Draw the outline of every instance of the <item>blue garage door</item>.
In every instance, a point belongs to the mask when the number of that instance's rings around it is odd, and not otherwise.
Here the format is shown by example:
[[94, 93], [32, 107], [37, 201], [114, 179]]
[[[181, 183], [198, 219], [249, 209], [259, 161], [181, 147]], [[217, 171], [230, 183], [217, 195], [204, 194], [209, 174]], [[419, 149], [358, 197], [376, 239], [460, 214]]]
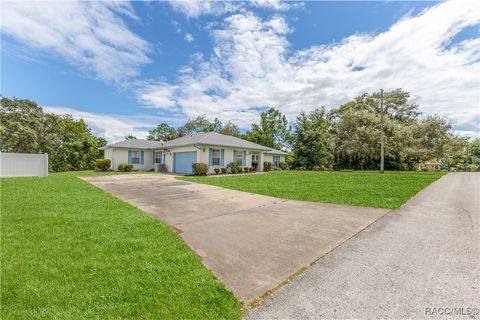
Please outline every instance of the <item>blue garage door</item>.
[[196, 151], [192, 151], [194, 152], [178, 152], [174, 153], [174, 172], [177, 173], [191, 174], [193, 173], [192, 168], [192, 164], [196, 162]]

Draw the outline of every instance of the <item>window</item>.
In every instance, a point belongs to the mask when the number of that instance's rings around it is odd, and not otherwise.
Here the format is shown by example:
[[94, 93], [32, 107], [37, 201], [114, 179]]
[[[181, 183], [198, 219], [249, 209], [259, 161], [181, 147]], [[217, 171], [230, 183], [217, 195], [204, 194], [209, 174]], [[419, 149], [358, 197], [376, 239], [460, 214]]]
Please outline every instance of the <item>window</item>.
[[238, 162], [241, 165], [243, 165], [243, 155], [242, 151], [234, 151], [234, 161]]
[[211, 162], [212, 160], [212, 165], [217, 166], [219, 166], [221, 162], [221, 158], [220, 160], [221, 154], [220, 156], [221, 152], [220, 149], [212, 149], [212, 157]]
[[158, 152], [154, 152], [154, 162], [155, 164], [159, 164], [163, 163], [163, 151], [156, 151]]
[[254, 161], [258, 162], [258, 158], [259, 156], [255, 154], [253, 155], [252, 156], [252, 163]]
[[273, 163], [277, 168], [280, 164], [280, 156], [276, 155], [273, 155]]
[[131, 151], [131, 160], [132, 164], [140, 164], [140, 160], [141, 154], [140, 156], [140, 151]]

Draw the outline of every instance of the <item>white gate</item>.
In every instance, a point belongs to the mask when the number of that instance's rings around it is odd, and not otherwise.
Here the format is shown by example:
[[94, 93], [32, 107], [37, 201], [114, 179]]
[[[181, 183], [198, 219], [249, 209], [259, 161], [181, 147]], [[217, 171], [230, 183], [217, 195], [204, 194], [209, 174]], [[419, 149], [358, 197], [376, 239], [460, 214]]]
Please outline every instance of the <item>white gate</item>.
[[0, 152], [0, 177], [10, 177], [33, 176], [48, 176], [48, 154], [34, 154], [12, 153], [6, 153]]

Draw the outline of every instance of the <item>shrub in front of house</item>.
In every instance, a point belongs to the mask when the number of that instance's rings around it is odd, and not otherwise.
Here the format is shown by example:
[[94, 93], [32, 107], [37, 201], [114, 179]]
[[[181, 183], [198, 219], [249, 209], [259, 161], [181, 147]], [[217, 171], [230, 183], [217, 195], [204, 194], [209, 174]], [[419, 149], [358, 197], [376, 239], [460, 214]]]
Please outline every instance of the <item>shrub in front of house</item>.
[[208, 172], [208, 165], [204, 163], [193, 163], [192, 166], [193, 172], [195, 176], [206, 176]]
[[254, 170], [257, 170], [258, 166], [258, 161], [252, 161], [252, 166]]
[[227, 164], [227, 169], [228, 169], [230, 173], [235, 174], [240, 172], [241, 168], [240, 164], [238, 162], [234, 161]]
[[217, 176], [220, 172], [220, 168], [214, 168], [214, 171]]
[[221, 168], [221, 172], [222, 174], [226, 174], [227, 172], [227, 168]]
[[118, 170], [124, 172], [128, 172], [132, 171], [133, 167], [133, 164], [128, 164], [122, 163], [118, 165]]
[[280, 162], [279, 167], [283, 170], [288, 170], [289, 168], [287, 163], [285, 162]]
[[264, 171], [267, 172], [271, 171], [273, 166], [272, 162], [268, 161], [265, 161], [263, 165], [264, 165]]
[[111, 164], [111, 160], [109, 159], [96, 159], [95, 164], [95, 168], [101, 171], [106, 171], [110, 168]]

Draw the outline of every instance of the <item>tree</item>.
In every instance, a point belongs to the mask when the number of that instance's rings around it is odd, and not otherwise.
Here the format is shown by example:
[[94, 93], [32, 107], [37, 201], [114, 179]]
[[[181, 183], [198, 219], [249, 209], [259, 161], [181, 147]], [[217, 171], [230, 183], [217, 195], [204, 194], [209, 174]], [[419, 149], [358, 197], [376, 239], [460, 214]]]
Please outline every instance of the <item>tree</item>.
[[162, 141], [167, 141], [172, 140], [179, 137], [179, 133], [176, 129], [165, 123], [161, 123], [154, 129], [149, 131], [149, 136], [148, 134], [147, 140]]
[[293, 152], [295, 159], [293, 165], [296, 167], [304, 167], [308, 169], [313, 169], [317, 167], [332, 167], [334, 158], [332, 153], [334, 146], [334, 135], [330, 132], [331, 126], [331, 119], [324, 107], [315, 110], [307, 114], [302, 111], [296, 120], [293, 144]]
[[261, 114], [260, 124], [252, 124], [252, 129], [246, 133], [245, 138], [253, 142], [269, 147], [277, 149], [283, 149], [288, 146], [290, 139], [290, 130], [288, 127], [288, 122], [285, 116], [278, 110], [274, 108], [270, 108]]
[[197, 116], [197, 118], [188, 120], [184, 126], [183, 127], [187, 135], [188, 134], [203, 132], [209, 132], [214, 131], [214, 125], [209, 121], [208, 120], [205, 115], [201, 115], [203, 116]]
[[[365, 169], [377, 169], [379, 164], [380, 136], [380, 120], [379, 93], [364, 94], [341, 106], [333, 112], [335, 116], [334, 132], [336, 137], [335, 155], [337, 166], [342, 168]], [[385, 161], [385, 166], [389, 169], [413, 169], [416, 163], [425, 160], [423, 144], [427, 141], [421, 141], [424, 133], [425, 125], [418, 121], [418, 105], [408, 102], [410, 94], [400, 89], [384, 93]]]
[[50, 170], [55, 171], [78, 170], [93, 169], [95, 159], [101, 156], [103, 152], [97, 149], [106, 144], [105, 139], [94, 136], [83, 120], [76, 120], [68, 115], [58, 115], [47, 113], [33, 101], [25, 99], [9, 99], [5, 97], [1, 101], [1, 110], [0, 114], [2, 121], [0, 128], [2, 139], [2, 149], [8, 152], [33, 153], [48, 153]]
[[134, 140], [138, 139], [134, 136], [130, 134], [131, 135], [126, 136], [125, 139], [126, 140]]
[[238, 126], [234, 123], [230, 121], [229, 121], [223, 126], [222, 126], [218, 132], [222, 134], [227, 135], [236, 136], [236, 137], [240, 136], [240, 131]]

